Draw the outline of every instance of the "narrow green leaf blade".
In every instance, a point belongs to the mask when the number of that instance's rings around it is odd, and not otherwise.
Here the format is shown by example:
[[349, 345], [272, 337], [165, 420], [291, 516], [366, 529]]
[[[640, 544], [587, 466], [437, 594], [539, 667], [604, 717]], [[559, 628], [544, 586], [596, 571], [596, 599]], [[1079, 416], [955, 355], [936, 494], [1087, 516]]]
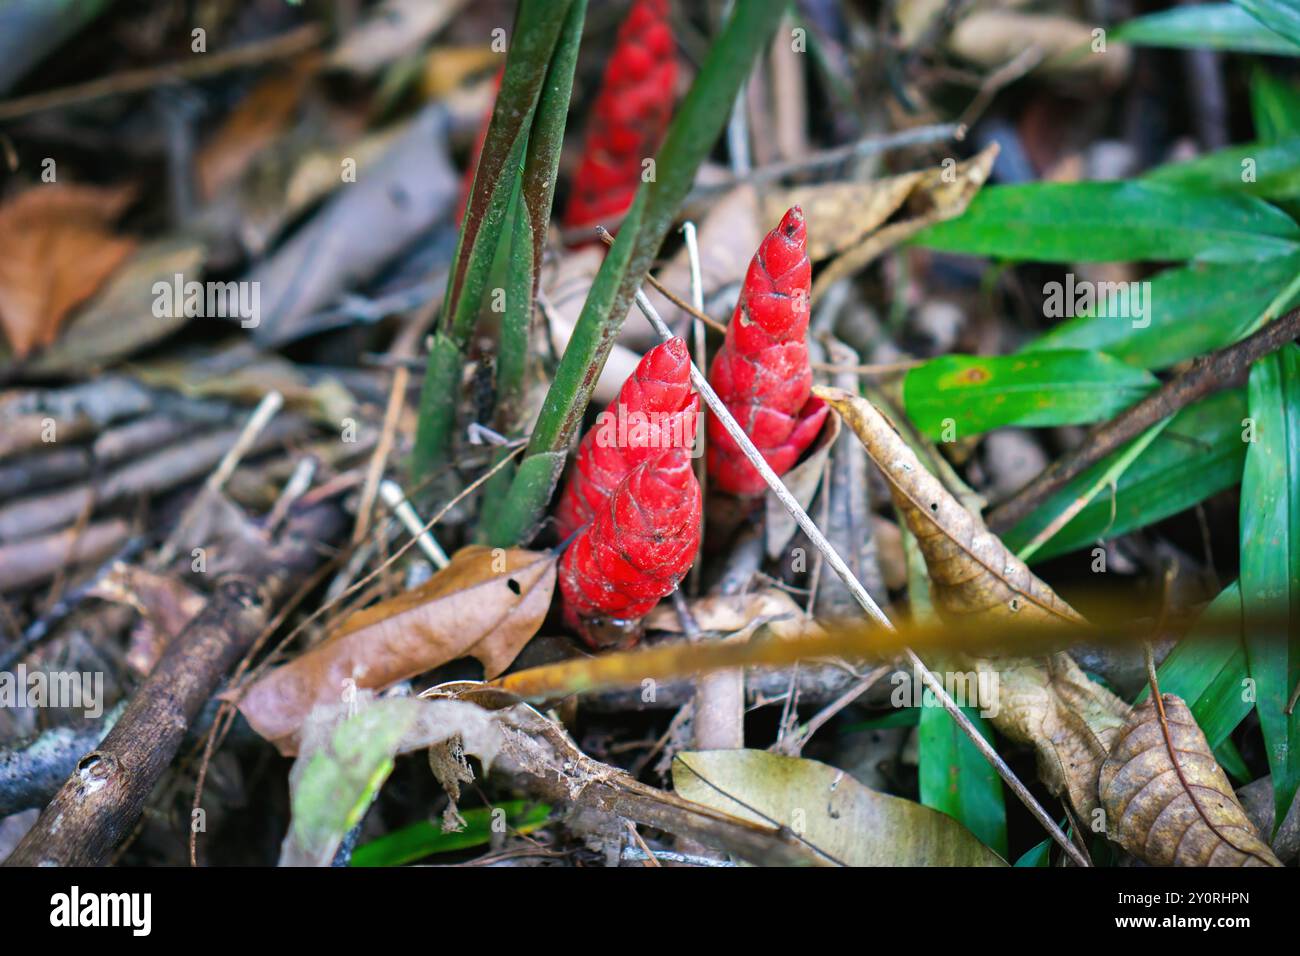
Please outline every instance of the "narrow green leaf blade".
[[1273, 143], [1261, 142], [1236, 145], [1186, 161], [1161, 166], [1146, 175], [1146, 181], [1171, 185], [1193, 190], [1212, 190], [1239, 191], [1269, 199], [1290, 199], [1300, 195], [1300, 134], [1292, 134]]
[[1233, 0], [1237, 4], [1267, 28], [1294, 44], [1300, 45], [1300, 0]]
[[1160, 272], [1138, 296], [1143, 314], [1116, 314], [1116, 309], [1095, 309], [1068, 320], [1026, 346], [1024, 352], [1073, 348], [1100, 350], [1144, 369], [1163, 369], [1192, 357], [1232, 344], [1248, 333], [1277, 294], [1300, 273], [1300, 253], [1270, 259], [1251, 265], [1249, 281], [1242, 281], [1242, 268], [1235, 264], [1194, 263]]
[[1300, 785], [1300, 707], [1289, 716], [1284, 712], [1293, 689], [1300, 683], [1300, 347], [1293, 343], [1257, 362], [1251, 371], [1248, 390], [1250, 415], [1255, 427], [1255, 441], [1248, 445], [1241, 494], [1241, 592], [1247, 620], [1284, 618], [1290, 623], [1286, 640], [1252, 626], [1247, 636], [1248, 667], [1257, 695], [1256, 706], [1266, 745], [1276, 801], [1276, 821], [1283, 821]]
[[919, 430], [936, 440], [955, 440], [1005, 426], [1043, 427], [1104, 421], [1139, 400], [1158, 383], [1150, 373], [1103, 354], [1080, 350], [1040, 351], [1008, 356], [941, 356], [908, 371], [902, 390], [907, 413]]
[[[1252, 709], [1253, 703], [1246, 691], [1248, 672], [1245, 646], [1241, 639], [1241, 597], [1238, 583], [1234, 582], [1222, 591], [1204, 611], [1196, 623], [1166, 657], [1158, 669], [1157, 676], [1162, 692], [1176, 694], [1187, 703], [1212, 749], [1220, 747]], [[1149, 696], [1149, 688], [1144, 688], [1134, 702], [1139, 704]]]
[[[963, 824], [983, 843], [1005, 858], [1007, 854], [1006, 814], [1001, 780], [997, 773], [941, 706], [922, 706], [918, 734], [920, 799], [922, 804], [949, 815]], [[992, 735], [975, 707], [964, 707], [964, 711], [985, 738], [992, 743]]]
[[[451, 444], [465, 348], [480, 312], [512, 199], [528, 164], [538, 154], [528, 155], [529, 135], [562, 29], [570, 23], [569, 12], [574, 0], [519, 0], [502, 81], [476, 171], [448, 281], [441, 318], [428, 359], [412, 464], [417, 478], [445, 462]], [[558, 157], [543, 149], [541, 161]]]
[[1134, 19], [1111, 32], [1111, 39], [1138, 45], [1192, 49], [1214, 49], [1234, 52], [1267, 54], [1285, 56], [1300, 56], [1300, 47], [1266, 27], [1244, 10], [1232, 3], [1210, 3], [1199, 5], [1178, 7]]
[[[1035, 554], [1037, 561], [1063, 554], [1159, 521], [1239, 482], [1247, 448], [1242, 441], [1242, 422], [1247, 410], [1241, 389], [1216, 394], [1181, 411], [1120, 477], [1114, 494], [1103, 490]], [[1035, 538], [1064, 509], [1095, 482], [1124, 449], [1120, 449], [1079, 475], [1003, 536], [1004, 543], [1016, 553]]]
[[1273, 143], [1291, 136], [1300, 135], [1300, 85], [1283, 79], [1258, 65], [1251, 76], [1251, 105], [1256, 134], [1260, 142]]
[[1056, 262], [1175, 261], [1190, 259], [1213, 262], [1257, 261], [1300, 251], [1300, 227], [1280, 210], [1254, 197], [1237, 194], [1207, 194], [1149, 181], [1053, 183], [989, 187], [979, 192], [963, 216], [935, 224], [915, 236], [912, 243], [947, 252], [996, 257], [1000, 259]]
[[501, 821], [511, 830], [521, 834], [529, 833], [546, 824], [552, 811], [548, 805], [517, 800], [504, 802], [493, 807], [471, 808], [460, 812], [466, 826], [458, 831], [444, 832], [441, 825], [428, 821], [421, 821], [390, 833], [357, 847], [348, 864], [352, 867], [392, 867], [414, 862], [429, 856], [472, 848], [489, 843], [493, 833], [494, 819], [499, 812]]

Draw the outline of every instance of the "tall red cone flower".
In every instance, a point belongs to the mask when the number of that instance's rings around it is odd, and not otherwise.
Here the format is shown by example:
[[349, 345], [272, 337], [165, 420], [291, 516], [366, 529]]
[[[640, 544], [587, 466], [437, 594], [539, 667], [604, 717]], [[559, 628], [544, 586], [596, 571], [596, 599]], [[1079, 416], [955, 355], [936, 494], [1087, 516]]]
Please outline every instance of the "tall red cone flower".
[[699, 401], [690, 384], [690, 353], [684, 340], [675, 337], [649, 351], [623, 385], [617, 398], [599, 417], [596, 424], [582, 439], [571, 476], [562, 494], [554, 517], [559, 537], [565, 538], [594, 519], [622, 480], [635, 466], [671, 447], [689, 448], [694, 444]]
[[625, 476], [592, 522], [574, 541], [560, 560], [559, 577], [567, 621], [593, 647], [632, 643], [639, 635], [638, 621], [677, 586], [695, 559], [701, 535], [702, 495], [686, 449], [670, 448], [636, 466]]
[[654, 157], [670, 121], [677, 76], [674, 38], [668, 21], [668, 0], [636, 0], [621, 26], [598, 91], [580, 165], [573, 179], [573, 188], [563, 221], [565, 228], [588, 227], [620, 217], [631, 204], [641, 180], [644, 160]]
[[[725, 340], [711, 366], [709, 380], [717, 394], [778, 476], [787, 471], [818, 435], [829, 409], [810, 395], [811, 375], [806, 340], [808, 322], [811, 265], [806, 253], [806, 224], [800, 206], [789, 209], [777, 227], [766, 236], [750, 264]], [[708, 472], [718, 489], [737, 496], [760, 495], [767, 485], [715, 415], [708, 416]]]

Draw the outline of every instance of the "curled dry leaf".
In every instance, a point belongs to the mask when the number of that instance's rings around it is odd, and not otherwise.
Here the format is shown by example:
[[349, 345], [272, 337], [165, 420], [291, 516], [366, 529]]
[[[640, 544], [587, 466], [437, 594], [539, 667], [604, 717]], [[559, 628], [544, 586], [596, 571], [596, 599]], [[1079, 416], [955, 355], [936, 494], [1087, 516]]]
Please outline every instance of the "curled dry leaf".
[[[787, 592], [775, 588], [769, 588], [740, 595], [712, 594], [688, 600], [688, 606], [700, 631], [735, 639], [746, 639], [763, 627], [771, 636], [781, 639], [795, 639], [823, 633], [820, 627], [806, 618], [803, 610]], [[673, 605], [661, 604], [645, 618], [646, 629], [682, 633], [680, 617]]]
[[1184, 701], [1175, 695], [1163, 694], [1161, 707], [1150, 697], [1136, 708], [1101, 770], [1099, 788], [1110, 838], [1149, 864], [1161, 866], [1282, 866], [1269, 847], [1260, 839], [1209, 748], [1208, 742]]
[[832, 284], [860, 270], [884, 251], [904, 241], [928, 225], [961, 215], [986, 181], [1000, 148], [995, 142], [971, 158], [956, 165], [918, 171], [870, 183], [846, 182], [796, 187], [775, 192], [767, 198], [766, 212], [777, 215], [789, 206], [802, 205], [809, 221], [817, 224], [816, 234], [809, 237], [809, 257], [814, 261], [834, 255], [812, 285], [811, 296], [814, 305]]
[[886, 478], [899, 513], [916, 538], [927, 563], [935, 609], [945, 620], [978, 614], [992, 621], [1005, 618], [1079, 625], [1084, 619], [1041, 580], [928, 472], [886, 418], [867, 400], [840, 389], [814, 386], [814, 394], [836, 409], [863, 443], [867, 451]]
[[[917, 540], [927, 565], [934, 607], [942, 619], [953, 624], [973, 619], [992, 624], [1083, 625], [1085, 620], [1040, 579], [929, 473], [888, 421], [870, 402], [843, 390], [817, 387], [813, 390], [845, 418], [887, 480], [899, 514]], [[997, 672], [997, 701], [981, 703], [992, 711], [993, 724], [1010, 738], [1034, 746], [1041, 778], [1055, 794], [1067, 794], [1077, 811], [1086, 816], [1097, 806], [1096, 781], [1110, 746], [1129, 714], [1128, 706], [1100, 685], [1090, 681], [1065, 653], [1045, 657], [973, 661], [978, 670]]]
[[553, 553], [471, 546], [456, 552], [449, 565], [420, 587], [351, 615], [328, 639], [253, 683], [237, 704], [252, 727], [286, 754], [295, 754], [302, 723], [316, 706], [337, 702], [351, 680], [357, 688], [379, 690], [467, 655], [477, 658], [490, 678], [502, 672], [539, 628], [548, 611], [556, 578], [556, 557]]
[[92, 295], [136, 247], [134, 239], [113, 235], [112, 224], [134, 198], [134, 190], [51, 184], [29, 189], [0, 206], [0, 247], [6, 251], [0, 259], [0, 323], [16, 358], [21, 360], [36, 349], [54, 343], [61, 325], [73, 309]]

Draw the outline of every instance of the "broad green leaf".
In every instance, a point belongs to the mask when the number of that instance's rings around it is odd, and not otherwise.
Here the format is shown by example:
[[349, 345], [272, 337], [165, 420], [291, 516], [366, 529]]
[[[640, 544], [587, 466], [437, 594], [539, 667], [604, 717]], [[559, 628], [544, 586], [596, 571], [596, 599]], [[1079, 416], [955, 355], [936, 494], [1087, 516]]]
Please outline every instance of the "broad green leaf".
[[933, 439], [964, 438], [1005, 426], [1053, 426], [1104, 421], [1139, 400], [1158, 383], [1150, 373], [1103, 354], [1079, 350], [1063, 350], [988, 357], [953, 355], [941, 356], [908, 371], [902, 388], [907, 413], [918, 429]]
[[1300, 84], [1279, 77], [1261, 66], [1256, 66], [1251, 79], [1251, 104], [1256, 134], [1260, 142], [1271, 143], [1300, 133]]
[[[1114, 494], [1104, 489], [1034, 555], [1037, 561], [1072, 551], [1150, 524], [1177, 513], [1240, 481], [1246, 446], [1242, 440], [1242, 420], [1247, 413], [1241, 389], [1216, 394], [1181, 411], [1118, 480]], [[1031, 541], [1107, 469], [1112, 459], [1125, 451], [1120, 449], [1071, 481], [1002, 537], [1007, 546], [1016, 553]]]
[[[1245, 691], [1248, 674], [1245, 648], [1240, 635], [1241, 601], [1239, 585], [1235, 582], [1222, 591], [1204, 611], [1196, 623], [1166, 657], [1157, 670], [1157, 676], [1162, 692], [1175, 694], [1186, 702], [1212, 749], [1221, 747], [1254, 706]], [[1144, 687], [1133, 703], [1139, 704], [1149, 696], [1149, 687]]]
[[1266, 27], [1294, 44], [1300, 45], [1300, 0], [1235, 0], [1233, 1]]
[[1250, 417], [1254, 421], [1255, 439], [1248, 447], [1242, 484], [1240, 523], [1240, 586], [1246, 620], [1271, 619], [1284, 615], [1289, 624], [1287, 640], [1255, 625], [1247, 629], [1248, 672], [1255, 683], [1257, 711], [1263, 733], [1275, 792], [1276, 821], [1283, 821], [1300, 786], [1300, 707], [1289, 716], [1284, 712], [1293, 689], [1300, 683], [1300, 347], [1293, 343], [1258, 361], [1251, 370], [1248, 389]]
[[546, 824], [552, 811], [548, 805], [516, 800], [489, 807], [474, 808], [460, 811], [466, 826], [457, 831], [444, 832], [440, 823], [421, 821], [392, 832], [358, 847], [352, 854], [349, 865], [353, 867], [391, 867], [413, 862], [429, 856], [471, 848], [490, 842], [493, 833], [494, 815], [500, 812], [502, 821], [509, 830], [522, 834], [529, 833]]
[[1216, 262], [1261, 260], [1300, 251], [1300, 227], [1280, 210], [1255, 197], [1238, 194], [1210, 194], [1147, 181], [1052, 183], [987, 187], [977, 195], [963, 216], [933, 225], [916, 236], [912, 243], [947, 252], [989, 256], [1001, 259], [1056, 262], [1173, 261], [1188, 259]]
[[[918, 735], [920, 800], [922, 804], [949, 815], [963, 824], [984, 844], [1005, 858], [1007, 854], [1006, 814], [1000, 777], [942, 706], [922, 706]], [[975, 707], [964, 707], [964, 711], [983, 736], [992, 743], [991, 733]]]
[[532, 537], [557, 483], [569, 444], [578, 431], [592, 391], [640, 285], [693, 184], [697, 170], [714, 147], [758, 52], [769, 42], [788, 4], [783, 0], [748, 0], [734, 5], [730, 18], [709, 51], [685, 99], [677, 111], [656, 160], [655, 177], [641, 184], [592, 285], [542, 407], [524, 456], [507, 495], [488, 521], [488, 540], [495, 545], [506, 545]]
[[834, 862], [855, 866], [1000, 866], [1006, 863], [953, 818], [908, 800], [870, 790], [843, 771], [819, 762], [752, 749], [682, 752], [673, 762], [673, 787], [682, 797], [752, 822], [787, 826]]
[[1186, 161], [1159, 167], [1146, 175], [1146, 181], [1181, 187], [1190, 190], [1213, 190], [1238, 191], [1273, 199], [1290, 199], [1300, 195], [1300, 134], [1293, 133], [1274, 143], [1251, 143], [1233, 146]]
[[1192, 357], [1229, 345], [1248, 333], [1279, 291], [1300, 273], [1300, 253], [1251, 264], [1249, 281], [1244, 281], [1240, 264], [1193, 263], [1161, 272], [1150, 280], [1141, 297], [1143, 314], [1140, 318], [1092, 312], [1068, 320], [1027, 345], [1024, 352], [1072, 348], [1098, 349], [1141, 368], [1162, 369]]
[[1244, 10], [1232, 3], [1208, 3], [1199, 5], [1178, 7], [1130, 20], [1110, 33], [1110, 39], [1137, 45], [1194, 49], [1206, 49], [1300, 57], [1300, 47], [1266, 27]]

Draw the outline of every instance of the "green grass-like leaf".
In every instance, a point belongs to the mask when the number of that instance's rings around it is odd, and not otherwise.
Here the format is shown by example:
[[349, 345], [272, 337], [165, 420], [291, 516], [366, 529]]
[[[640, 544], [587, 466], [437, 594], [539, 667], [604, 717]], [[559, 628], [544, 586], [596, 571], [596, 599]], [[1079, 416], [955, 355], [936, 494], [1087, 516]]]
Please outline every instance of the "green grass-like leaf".
[[1293, 343], [1258, 361], [1251, 370], [1248, 389], [1250, 416], [1255, 422], [1255, 441], [1248, 445], [1242, 487], [1240, 523], [1241, 549], [1240, 584], [1246, 618], [1283, 614], [1289, 622], [1287, 640], [1254, 629], [1247, 636], [1248, 668], [1255, 685], [1256, 703], [1274, 786], [1276, 821], [1283, 821], [1300, 786], [1300, 707], [1288, 716], [1284, 711], [1293, 689], [1300, 681], [1300, 347]]
[[544, 826], [552, 811], [548, 805], [517, 800], [505, 802], [494, 807], [471, 808], [460, 812], [466, 824], [460, 831], [444, 832], [440, 824], [423, 821], [399, 829], [358, 847], [354, 852], [348, 864], [353, 867], [391, 867], [413, 862], [429, 856], [472, 848], [486, 844], [491, 840], [494, 814], [504, 812], [503, 822], [512, 831], [525, 834]]
[[1233, 0], [1236, 4], [1269, 29], [1294, 44], [1300, 45], [1300, 0]]
[[1110, 39], [1137, 45], [1191, 49], [1210, 49], [1246, 53], [1258, 53], [1285, 56], [1300, 56], [1300, 46], [1266, 27], [1244, 10], [1232, 3], [1210, 3], [1201, 5], [1178, 7], [1137, 18], [1122, 25], [1110, 34]]
[[912, 239], [915, 244], [948, 252], [995, 257], [1000, 259], [1055, 262], [1178, 261], [1189, 259], [1211, 262], [1256, 261], [1300, 252], [1300, 226], [1278, 209], [1255, 197], [1239, 194], [1205, 193], [1148, 181], [1053, 183], [990, 187], [980, 191], [962, 217], [932, 225]]
[[[1246, 448], [1241, 439], [1241, 420], [1247, 414], [1242, 390], [1222, 392], [1182, 410], [1118, 479], [1114, 495], [1105, 488], [1034, 555], [1040, 560], [1082, 548], [1169, 517], [1240, 481]], [[1120, 449], [1076, 477], [1002, 537], [1007, 546], [1018, 553], [1079, 495], [1092, 486], [1124, 449]]]
[[1167, 368], [1186, 359], [1232, 344], [1257, 326], [1258, 320], [1277, 294], [1300, 273], [1300, 253], [1251, 264], [1249, 278], [1246, 282], [1239, 264], [1193, 263], [1161, 272], [1152, 279], [1145, 297], [1145, 313], [1140, 322], [1093, 313], [1070, 318], [1025, 347], [1024, 352], [1073, 348], [1100, 350], [1136, 366], [1154, 370]]

